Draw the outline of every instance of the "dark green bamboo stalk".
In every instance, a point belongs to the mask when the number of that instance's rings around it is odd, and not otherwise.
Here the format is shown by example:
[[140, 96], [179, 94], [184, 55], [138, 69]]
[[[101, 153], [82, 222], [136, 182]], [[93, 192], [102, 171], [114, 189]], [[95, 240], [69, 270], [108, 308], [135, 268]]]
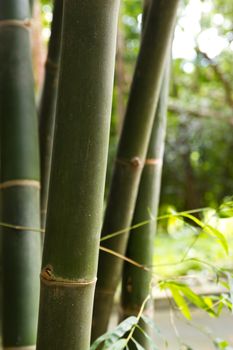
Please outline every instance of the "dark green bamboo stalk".
[[[161, 90], [160, 97], [153, 126], [146, 160], [141, 179], [132, 225], [148, 220], [152, 216], [156, 219], [160, 194], [161, 176], [166, 129], [167, 97], [168, 93], [169, 79], [168, 74], [169, 68], [166, 72]], [[142, 303], [150, 292], [151, 282], [152, 277], [150, 273], [144, 271], [125, 262], [123, 272], [122, 295], [122, 317], [125, 318], [133, 315], [137, 315], [140, 310]], [[154, 245], [154, 241], [156, 230], [156, 220], [152, 220], [148, 225], [139, 228], [130, 232], [126, 256], [131, 259], [138, 262], [143, 266], [153, 266]], [[146, 337], [136, 330], [133, 337], [146, 349], [150, 350], [151, 346]], [[144, 312], [153, 318], [153, 307], [147, 302], [147, 307]], [[143, 322], [141, 325], [148, 334], [149, 330]], [[130, 348], [135, 349], [134, 344], [130, 344]]]
[[[140, 51], [137, 63], [122, 132], [119, 145], [115, 167], [102, 233], [102, 238], [106, 235], [131, 226], [132, 219], [140, 178], [145, 159], [155, 112], [160, 90], [163, 70], [166, 56], [176, 17], [176, 13], [179, 0], [154, 0], [150, 9], [146, 23]], [[119, 281], [122, 268], [122, 261], [117, 258], [103, 252], [101, 252], [99, 261], [98, 280], [95, 298], [92, 339], [94, 340], [106, 331], [111, 312], [114, 294]], [[124, 255], [126, 248], [128, 238], [128, 234], [124, 234], [106, 241], [103, 245]]]
[[[30, 227], [40, 227], [39, 198], [39, 146], [37, 130], [37, 120], [34, 96], [34, 86], [31, 61], [31, 55], [29, 23], [30, 12], [28, 0], [5, 0], [0, 2], [0, 78], [1, 92], [0, 96], [1, 122], [1, 181], [0, 188], [1, 192], [2, 220], [12, 224]], [[3, 349], [22, 349], [26, 347], [30, 349], [35, 349], [38, 312], [39, 293], [40, 249], [40, 236], [36, 232], [2, 228], [2, 254], [3, 276]]]
[[30, 17], [33, 17], [34, 7], [34, 5], [35, 1], [38, 1], [36, 0], [29, 0], [30, 12]]
[[40, 123], [40, 132], [41, 176], [41, 227], [44, 228], [46, 216], [48, 195], [49, 179], [51, 164], [52, 144], [53, 140], [55, 117], [55, 111], [57, 95], [58, 79], [58, 72], [60, 52], [61, 42], [62, 22], [63, 0], [55, 0], [54, 3], [53, 19], [47, 57], [44, 83], [40, 105], [39, 115]]
[[151, 3], [152, 5], [152, 0], [144, 0], [143, 3], [143, 9], [142, 24], [142, 29], [146, 28], [145, 27], [146, 19], [148, 15], [150, 9]]
[[99, 244], [99, 233], [101, 228], [109, 130], [116, 44], [117, 21], [119, 4], [119, 0], [110, 1], [106, 0], [65, 0], [64, 4], [62, 46], [54, 141], [45, 239], [41, 279], [41, 295], [37, 350], [49, 350], [53, 349], [66, 350], [88, 350], [90, 343], [90, 333], [93, 301], [96, 278]]

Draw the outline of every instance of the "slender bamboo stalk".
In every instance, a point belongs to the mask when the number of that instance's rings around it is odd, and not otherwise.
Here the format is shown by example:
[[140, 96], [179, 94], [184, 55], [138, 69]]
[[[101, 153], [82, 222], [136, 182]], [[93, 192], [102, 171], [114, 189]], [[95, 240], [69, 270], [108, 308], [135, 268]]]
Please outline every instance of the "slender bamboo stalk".
[[[179, 0], [154, 0], [150, 9], [146, 23], [140, 51], [134, 76], [118, 150], [110, 193], [103, 226], [102, 237], [108, 234], [130, 226], [132, 218], [141, 174], [145, 159], [160, 89], [165, 60], [176, 17], [176, 13]], [[114, 294], [119, 281], [122, 268], [122, 261], [101, 251], [99, 262], [98, 281], [95, 299], [92, 338], [94, 340], [106, 331], [111, 312]], [[126, 248], [128, 238], [127, 234], [105, 241], [105, 246], [124, 255]]]
[[33, 4], [32, 13], [32, 33], [31, 37], [32, 43], [32, 50], [33, 68], [35, 85], [36, 99], [41, 91], [42, 87], [43, 80], [44, 74], [44, 61], [46, 56], [45, 51], [45, 49], [42, 37], [42, 33], [43, 27], [42, 20], [41, 7], [42, 5], [40, 0], [34, 0]]
[[[166, 69], [163, 84], [161, 90], [160, 97], [155, 117], [146, 160], [141, 179], [132, 225], [146, 220], [151, 215], [156, 218], [157, 214], [159, 200], [161, 180], [161, 175], [164, 149], [166, 129], [166, 123], [167, 101], [169, 81], [169, 69]], [[123, 272], [122, 295], [122, 317], [125, 318], [132, 315], [137, 315], [144, 300], [150, 292], [151, 282], [152, 277], [150, 273], [144, 271], [125, 262]], [[154, 240], [156, 229], [156, 220], [152, 220], [147, 226], [144, 226], [130, 232], [126, 256], [131, 259], [136, 261], [145, 266], [149, 266], [153, 265], [154, 244]], [[146, 349], [150, 350], [150, 345], [147, 339], [139, 331], [135, 330], [134, 338]], [[143, 311], [150, 314], [153, 319], [153, 305], [147, 304], [147, 308]], [[149, 329], [142, 323], [141, 325], [147, 333]], [[134, 343], [128, 346], [133, 349], [135, 348]]]
[[142, 31], [145, 27], [146, 21], [150, 8], [151, 4], [152, 4], [152, 0], [144, 0], [143, 3], [143, 9], [142, 24]]
[[47, 60], [46, 63], [46, 69], [44, 83], [40, 105], [39, 115], [40, 125], [40, 132], [41, 176], [41, 227], [45, 228], [45, 223], [47, 208], [48, 192], [51, 163], [52, 148], [55, 119], [55, 111], [57, 95], [58, 81], [58, 72], [60, 53], [61, 42], [62, 22], [63, 0], [55, 0], [54, 5], [53, 18], [51, 30], [51, 35], [49, 43]]
[[[39, 145], [37, 132], [38, 128], [34, 96], [34, 86], [32, 70], [29, 24], [30, 11], [28, 0], [6, 0], [0, 2], [0, 62], [1, 66], [0, 75], [0, 84], [2, 88], [0, 92], [1, 120], [1, 182], [0, 186], [2, 213], [2, 221], [17, 225], [33, 227], [40, 227], [39, 206]], [[2, 231], [3, 296], [3, 349], [20, 349], [25, 348], [35, 349], [38, 312], [39, 293], [40, 249], [40, 237], [38, 233], [27, 230], [20, 231], [4, 227]]]
[[57, 349], [88, 350], [90, 343], [90, 335], [93, 300], [96, 278], [99, 244], [99, 239], [103, 210], [104, 184], [105, 180], [113, 82], [119, 0], [110, 1], [106, 0], [65, 0], [64, 5], [62, 46], [57, 107], [55, 129], [47, 219], [41, 279], [41, 295], [37, 350], [46, 350]]
[[33, 13], [34, 0], [29, 0], [30, 10], [31, 16]]

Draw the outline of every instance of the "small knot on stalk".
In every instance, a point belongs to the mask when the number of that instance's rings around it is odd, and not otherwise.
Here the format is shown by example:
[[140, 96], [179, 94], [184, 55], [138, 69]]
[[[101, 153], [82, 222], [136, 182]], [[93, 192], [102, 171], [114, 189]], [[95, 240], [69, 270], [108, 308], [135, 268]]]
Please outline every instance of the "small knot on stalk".
[[141, 167], [142, 166], [142, 162], [140, 158], [138, 157], [133, 157], [130, 161], [131, 165], [136, 168]]

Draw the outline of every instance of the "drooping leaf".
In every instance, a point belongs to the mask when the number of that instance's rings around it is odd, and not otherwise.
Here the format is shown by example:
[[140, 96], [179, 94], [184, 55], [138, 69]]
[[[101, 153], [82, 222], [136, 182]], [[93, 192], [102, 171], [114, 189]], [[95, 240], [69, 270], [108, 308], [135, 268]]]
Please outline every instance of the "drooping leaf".
[[174, 299], [175, 303], [176, 303], [180, 310], [186, 318], [190, 320], [191, 318], [191, 314], [187, 304], [184, 298], [181, 294], [178, 288], [170, 287], [170, 290]]
[[189, 310], [188, 306], [184, 298], [184, 297], [190, 302], [194, 305], [203, 310], [207, 312], [212, 316], [217, 316], [217, 314], [213, 308], [213, 304], [211, 307], [211, 301], [208, 299], [205, 300], [205, 298], [195, 293], [186, 285], [182, 283], [178, 282], [171, 280], [173, 281], [164, 281], [161, 283], [162, 289], [166, 288], [170, 289], [171, 292], [174, 299], [180, 310], [185, 316], [186, 318], [190, 319], [191, 316]]
[[151, 350], [159, 350], [155, 344], [153, 340], [145, 331], [145, 330], [138, 325], [136, 326], [139, 330], [144, 336], [150, 344], [151, 348]]
[[233, 350], [233, 349], [230, 345], [229, 347], [229, 343], [225, 340], [218, 338], [217, 337], [214, 341], [214, 344], [217, 350]]
[[121, 339], [119, 340], [114, 344], [111, 346], [107, 348], [105, 348], [103, 349], [110, 350], [121, 350], [125, 349], [125, 348], [127, 345], [127, 339]]
[[132, 336], [131, 340], [135, 345], [137, 350], [145, 350], [144, 347], [142, 347]]
[[231, 308], [233, 312], [233, 306], [232, 308], [233, 302], [233, 277], [232, 273], [227, 273], [228, 281], [229, 286], [230, 294]]
[[204, 223], [197, 218], [190, 214], [185, 213], [181, 213], [181, 216], [185, 217], [193, 221], [194, 222], [203, 229], [203, 231], [213, 236], [218, 239], [218, 240], [227, 254], [229, 254], [229, 250], [228, 243], [224, 235], [218, 230], [210, 225]]
[[91, 346], [90, 350], [94, 350], [98, 349], [99, 345], [103, 343], [104, 343], [104, 348], [102, 349], [109, 349], [109, 347], [115, 343], [121, 338], [125, 335], [124, 334], [131, 330], [131, 329], [137, 322], [137, 318], [133, 316], [131, 316], [119, 324], [113, 331], [109, 332], [106, 333], [97, 339]]
[[141, 317], [142, 320], [154, 330], [155, 330], [156, 333], [160, 336], [161, 336], [161, 332], [159, 328], [154, 321], [154, 320], [143, 314]]

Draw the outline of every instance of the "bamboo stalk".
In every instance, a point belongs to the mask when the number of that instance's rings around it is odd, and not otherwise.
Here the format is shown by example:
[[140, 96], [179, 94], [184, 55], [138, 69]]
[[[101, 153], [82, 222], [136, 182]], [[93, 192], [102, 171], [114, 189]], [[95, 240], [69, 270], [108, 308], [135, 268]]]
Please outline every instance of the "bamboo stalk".
[[88, 350], [90, 343], [90, 335], [93, 299], [96, 279], [100, 232], [103, 210], [104, 184], [105, 180], [113, 82], [118, 10], [120, 1], [98, 0], [69, 0], [64, 2], [62, 46], [53, 153], [44, 249], [41, 278], [41, 294], [37, 350], [46, 350], [57, 349]]
[[40, 105], [39, 115], [40, 125], [40, 132], [41, 176], [41, 227], [44, 228], [45, 224], [47, 208], [48, 194], [49, 180], [51, 164], [52, 147], [55, 119], [55, 111], [57, 95], [58, 81], [58, 71], [60, 54], [62, 23], [63, 0], [54, 0], [54, 5], [53, 18], [51, 30], [51, 35], [49, 43], [44, 83]]
[[[165, 2], [162, 0], [154, 0], [151, 5], [146, 24], [130, 94], [125, 118], [117, 155], [111, 188], [102, 231], [102, 237], [111, 233], [130, 226], [133, 214], [140, 178], [145, 159], [155, 112], [160, 90], [165, 59], [175, 22], [178, 0], [169, 0]], [[111, 312], [114, 294], [121, 275], [122, 265], [122, 261], [101, 251], [99, 262], [98, 281], [95, 298], [93, 324], [92, 339], [94, 340], [106, 331]], [[125, 234], [105, 242], [106, 247], [124, 255], [129, 235]]]
[[[132, 225], [147, 220], [151, 215], [156, 218], [158, 209], [159, 197], [160, 193], [161, 177], [164, 149], [166, 129], [167, 100], [169, 83], [169, 69], [166, 70], [154, 122], [145, 164], [142, 175], [133, 218]], [[152, 275], [130, 264], [125, 262], [123, 272], [122, 295], [121, 301], [122, 309], [122, 317], [126, 318], [133, 315], [137, 315], [140, 310], [142, 303], [150, 292]], [[154, 241], [156, 230], [156, 225], [157, 221], [152, 219], [147, 226], [143, 226], [136, 230], [131, 230], [129, 239], [126, 256], [144, 266], [153, 266], [154, 245]], [[146, 337], [141, 334], [138, 330], [135, 330], [134, 338], [146, 349], [150, 350], [150, 345]], [[144, 311], [153, 319], [153, 306], [148, 303]], [[141, 327], [149, 334], [149, 328], [142, 321]], [[132, 343], [128, 346], [133, 349], [135, 348]]]
[[[37, 128], [37, 120], [34, 96], [34, 86], [32, 70], [29, 23], [30, 12], [28, 0], [0, 1], [0, 56], [1, 68], [0, 73], [1, 137], [1, 184], [0, 188], [1, 194], [2, 220], [15, 225], [33, 227], [40, 227], [39, 208], [39, 157]], [[3, 348], [20, 349], [26, 347], [35, 348], [37, 324], [39, 295], [40, 247], [40, 237], [38, 233], [27, 230], [18, 230], [8, 227], [3, 227], [2, 232], [3, 298]]]

